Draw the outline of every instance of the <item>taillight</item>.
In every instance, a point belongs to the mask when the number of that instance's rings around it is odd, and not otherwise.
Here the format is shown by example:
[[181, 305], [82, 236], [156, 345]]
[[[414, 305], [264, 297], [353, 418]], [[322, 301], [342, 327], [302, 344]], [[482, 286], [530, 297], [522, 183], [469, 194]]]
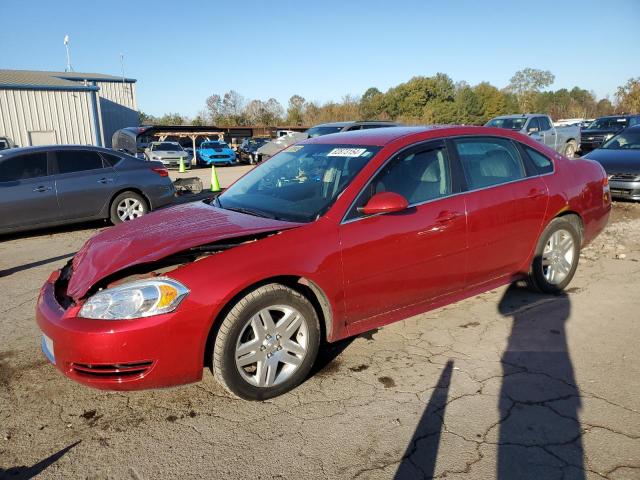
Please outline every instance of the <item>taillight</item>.
[[169, 173], [167, 169], [166, 168], [156, 167], [157, 168], [152, 168], [152, 172], [153, 171], [158, 174], [162, 177], [168, 177], [169, 175]]
[[609, 178], [607, 174], [605, 174], [605, 175], [602, 182], [603, 186], [603, 199], [605, 203], [607, 203], [611, 201], [610, 190], [609, 182]]

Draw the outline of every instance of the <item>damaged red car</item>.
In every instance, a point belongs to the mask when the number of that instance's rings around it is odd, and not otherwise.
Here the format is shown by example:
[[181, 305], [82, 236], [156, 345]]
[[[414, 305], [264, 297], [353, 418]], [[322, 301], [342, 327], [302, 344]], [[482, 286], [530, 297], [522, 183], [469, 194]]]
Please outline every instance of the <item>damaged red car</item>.
[[607, 178], [600, 164], [587, 160], [570, 160], [529, 138], [506, 130], [477, 127], [392, 127], [316, 137], [289, 147], [244, 176], [214, 200], [176, 206], [103, 231], [88, 241], [65, 267], [53, 273], [42, 288], [37, 305], [37, 320], [43, 333], [42, 349], [53, 364], [71, 379], [96, 388], [124, 390], [164, 387], [199, 381], [206, 366], [229, 392], [244, 399], [266, 399], [290, 390], [307, 378], [321, 345], [397, 321], [524, 278], [533, 288], [553, 294], [565, 289], [577, 269], [580, 250], [605, 228], [611, 207]]

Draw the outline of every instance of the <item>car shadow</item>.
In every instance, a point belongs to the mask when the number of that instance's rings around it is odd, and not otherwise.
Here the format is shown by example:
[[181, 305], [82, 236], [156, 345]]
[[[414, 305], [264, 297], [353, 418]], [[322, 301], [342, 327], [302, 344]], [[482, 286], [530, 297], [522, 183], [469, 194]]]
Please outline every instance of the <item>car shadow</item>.
[[449, 359], [440, 376], [424, 412], [410, 441], [394, 477], [395, 480], [429, 479], [434, 478], [437, 456], [444, 423], [444, 418], [454, 362]]
[[498, 479], [533, 479], [548, 478], [585, 479], [582, 439], [579, 417], [581, 401], [568, 348], [565, 325], [569, 318], [571, 309], [569, 297], [564, 293], [557, 296], [538, 294], [520, 286], [512, 285], [507, 289], [498, 306], [499, 313], [512, 319], [512, 327], [506, 348], [501, 359], [503, 374], [498, 406], [500, 418], [499, 428], [497, 474]]
[[0, 271], [0, 278], [22, 271], [37, 267], [51, 263], [68, 258], [72, 257], [77, 252], [73, 252], [65, 254], [20, 265], [6, 269]]
[[33, 478], [41, 473], [51, 465], [57, 461], [69, 451], [79, 444], [82, 440], [79, 440], [74, 443], [66, 447], [29, 467], [26, 466], [12, 467], [6, 470], [0, 468], [0, 478], [9, 478], [17, 480], [25, 480]]

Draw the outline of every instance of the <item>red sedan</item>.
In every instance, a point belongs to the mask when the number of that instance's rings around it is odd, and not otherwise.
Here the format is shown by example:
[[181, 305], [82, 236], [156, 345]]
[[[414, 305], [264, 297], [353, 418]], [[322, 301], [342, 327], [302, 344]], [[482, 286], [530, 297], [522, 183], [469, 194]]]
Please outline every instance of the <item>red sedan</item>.
[[553, 294], [565, 288], [576, 272], [580, 250], [605, 228], [611, 207], [607, 178], [600, 164], [587, 160], [570, 160], [527, 137], [504, 130], [478, 127], [394, 127], [316, 137], [288, 148], [244, 176], [212, 202], [196, 202], [160, 211], [112, 228], [93, 237], [61, 271], [54, 272], [42, 288], [37, 306], [37, 319], [43, 334], [42, 349], [59, 370], [74, 380], [98, 388], [124, 390], [171, 386], [200, 380], [205, 365], [230, 392], [244, 399], [264, 399], [281, 394], [300, 384], [308, 374], [323, 339], [331, 342], [412, 316], [523, 278], [534, 288]]

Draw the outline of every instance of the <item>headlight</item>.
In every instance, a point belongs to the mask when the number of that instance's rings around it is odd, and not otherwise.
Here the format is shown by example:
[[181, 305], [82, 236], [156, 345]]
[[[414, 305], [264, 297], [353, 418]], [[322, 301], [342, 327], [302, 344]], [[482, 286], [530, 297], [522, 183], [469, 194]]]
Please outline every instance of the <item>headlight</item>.
[[116, 287], [103, 290], [90, 297], [84, 304], [79, 313], [79, 317], [94, 319], [112, 320], [142, 318], [174, 311], [189, 292], [187, 288], [177, 281], [164, 277], [157, 277], [152, 279], [147, 279], [130, 282]]
[[152, 156], [152, 160], [159, 160], [162, 158], [157, 156]]

